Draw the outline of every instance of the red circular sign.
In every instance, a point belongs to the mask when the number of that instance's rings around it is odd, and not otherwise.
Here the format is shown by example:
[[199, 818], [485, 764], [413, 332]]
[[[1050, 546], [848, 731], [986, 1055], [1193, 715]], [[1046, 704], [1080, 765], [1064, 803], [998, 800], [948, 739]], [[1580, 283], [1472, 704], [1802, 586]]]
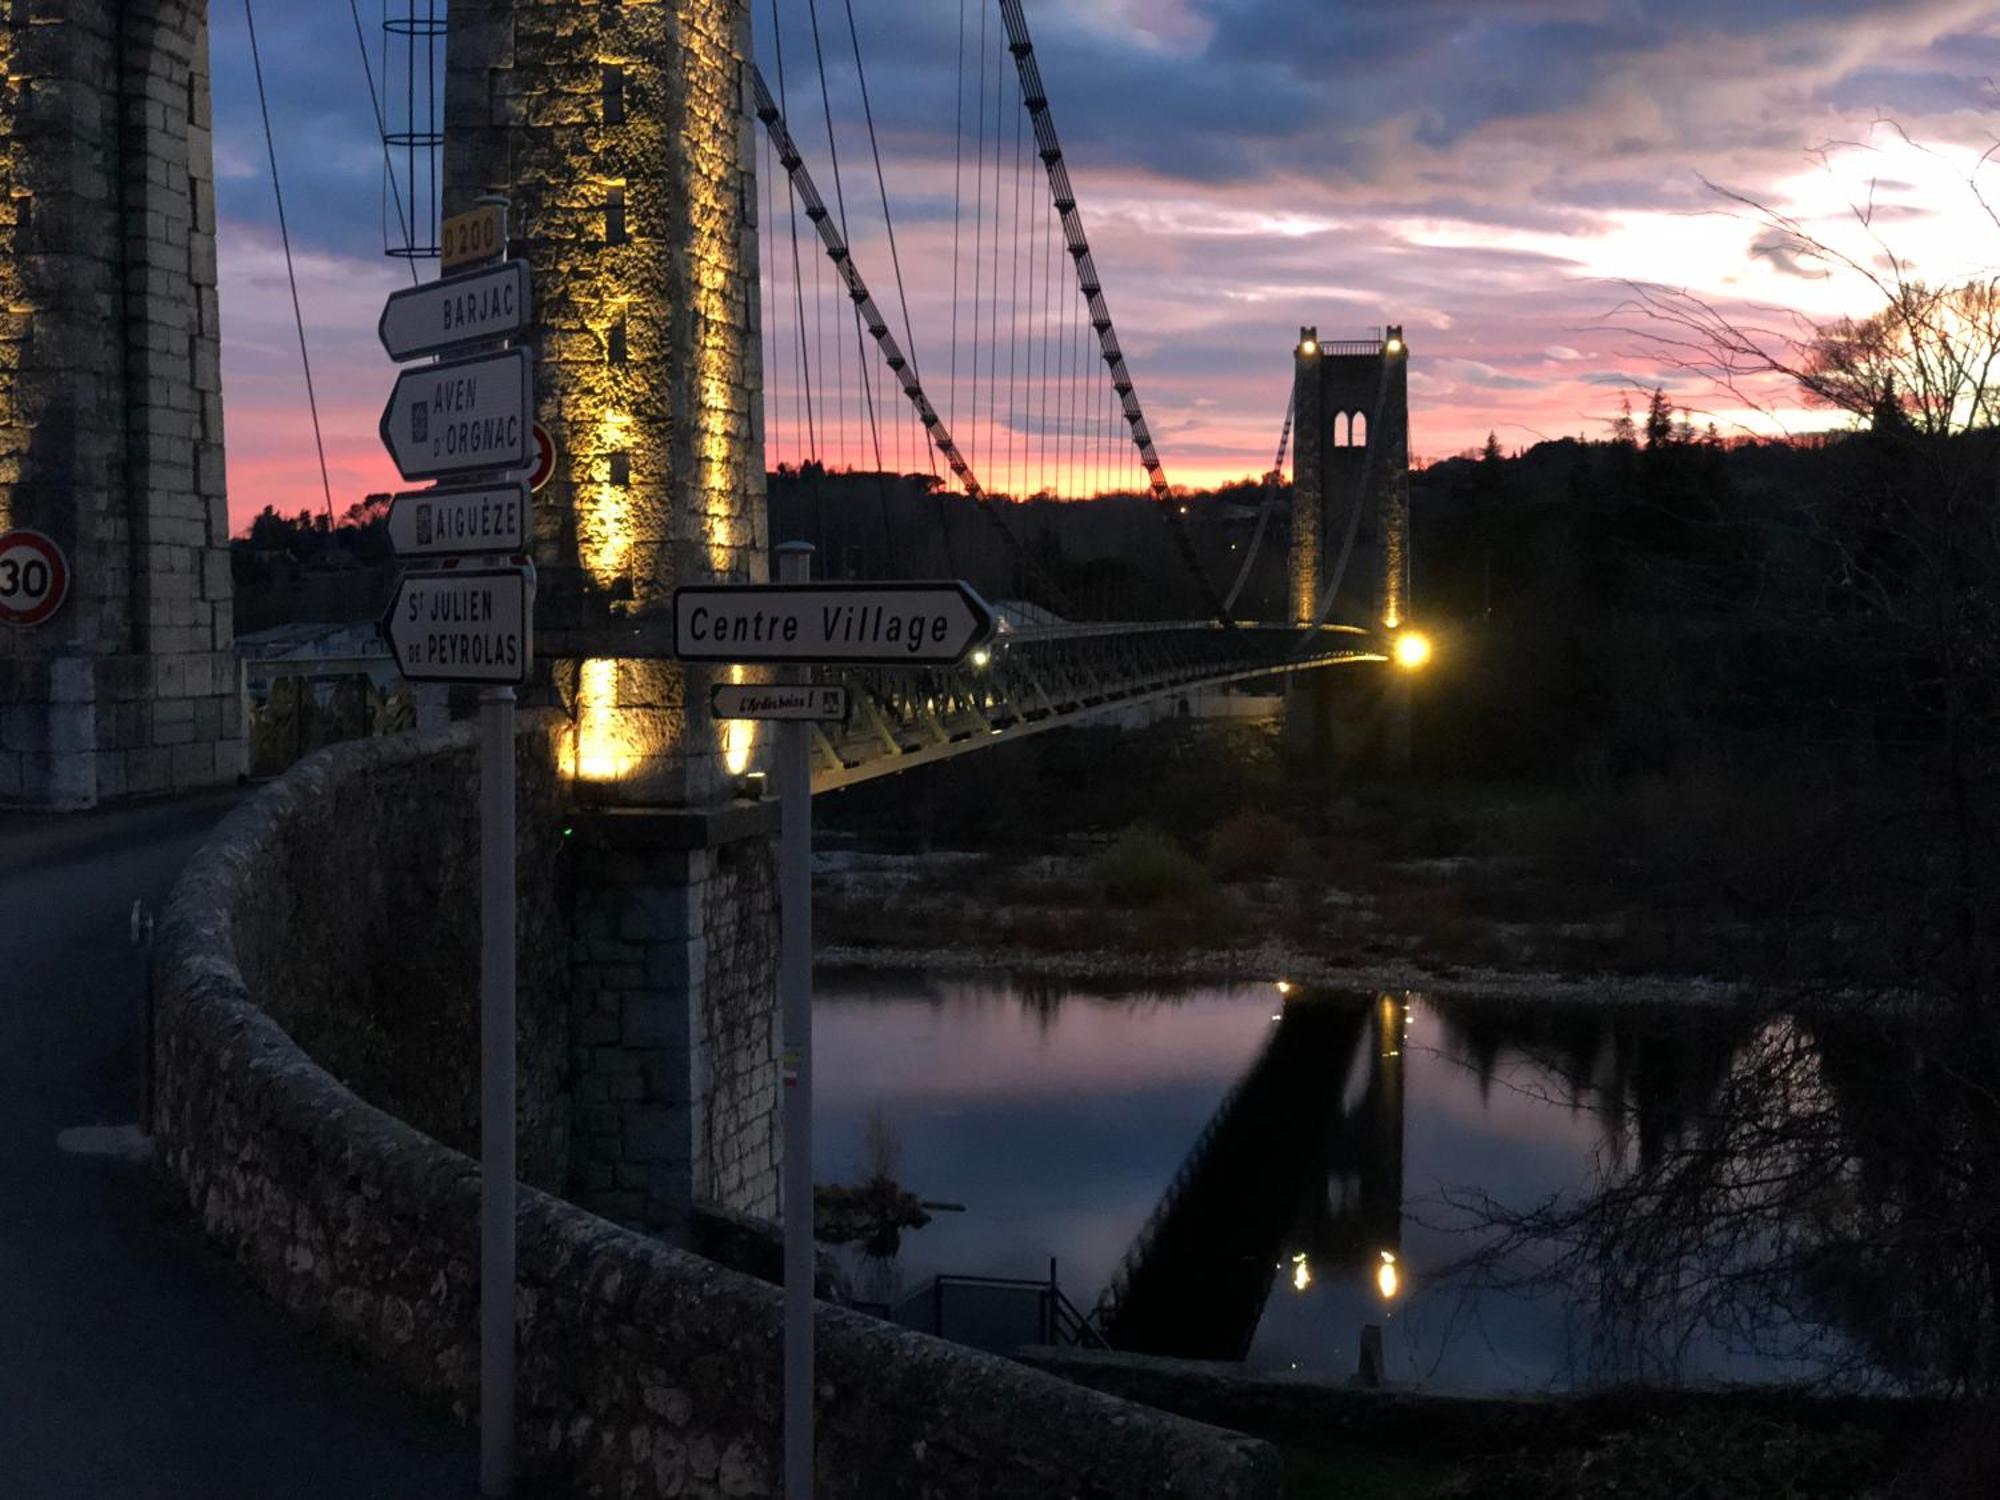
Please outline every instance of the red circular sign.
[[0, 623], [22, 626], [39, 625], [56, 613], [67, 595], [70, 578], [67, 562], [55, 543], [40, 533], [25, 529], [0, 533]]
[[553, 473], [555, 462], [555, 446], [549, 433], [540, 422], [535, 422], [532, 429], [536, 450], [536, 457], [529, 476], [529, 485], [531, 492], [539, 492], [549, 481]]

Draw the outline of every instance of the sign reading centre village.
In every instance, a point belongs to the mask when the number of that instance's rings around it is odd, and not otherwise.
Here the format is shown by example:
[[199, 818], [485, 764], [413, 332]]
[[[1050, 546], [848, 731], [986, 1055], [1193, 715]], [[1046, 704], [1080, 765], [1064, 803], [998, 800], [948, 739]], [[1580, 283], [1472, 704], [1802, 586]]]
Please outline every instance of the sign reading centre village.
[[934, 583], [885, 583], [697, 586], [679, 589], [675, 596], [676, 654], [680, 659], [744, 663], [829, 663], [947, 665], [960, 661], [993, 633], [993, 615], [982, 599], [963, 581]]

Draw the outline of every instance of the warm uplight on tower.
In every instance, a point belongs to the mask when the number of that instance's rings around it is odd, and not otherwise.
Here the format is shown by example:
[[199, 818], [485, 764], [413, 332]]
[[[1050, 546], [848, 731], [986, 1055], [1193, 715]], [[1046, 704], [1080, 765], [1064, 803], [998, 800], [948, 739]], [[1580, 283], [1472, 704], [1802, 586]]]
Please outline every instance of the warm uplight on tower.
[[1413, 671], [1424, 667], [1431, 660], [1433, 649], [1430, 640], [1421, 633], [1413, 630], [1405, 630], [1397, 636], [1393, 648], [1395, 661], [1402, 669]]
[[1392, 336], [1386, 339], [1384, 347], [1385, 353], [1392, 356], [1402, 353], [1404, 346], [1403, 340], [1398, 336]]
[[1310, 357], [1318, 354], [1318, 345], [1316, 339], [1308, 338], [1301, 341], [1298, 350], [1300, 355]]

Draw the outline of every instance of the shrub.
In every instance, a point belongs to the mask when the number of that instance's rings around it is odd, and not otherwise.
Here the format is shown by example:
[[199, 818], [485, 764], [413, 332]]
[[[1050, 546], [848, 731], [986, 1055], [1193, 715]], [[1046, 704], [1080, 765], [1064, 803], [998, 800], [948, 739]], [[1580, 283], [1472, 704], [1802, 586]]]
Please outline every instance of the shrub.
[[1093, 866], [1093, 881], [1106, 898], [1138, 905], [1154, 905], [1197, 895], [1208, 887], [1209, 877], [1203, 866], [1160, 830], [1142, 823], [1127, 827], [1110, 847], [1099, 855]]
[[1289, 869], [1298, 840], [1297, 830], [1281, 818], [1259, 811], [1240, 811], [1211, 829], [1207, 841], [1207, 867], [1223, 881], [1273, 876]]

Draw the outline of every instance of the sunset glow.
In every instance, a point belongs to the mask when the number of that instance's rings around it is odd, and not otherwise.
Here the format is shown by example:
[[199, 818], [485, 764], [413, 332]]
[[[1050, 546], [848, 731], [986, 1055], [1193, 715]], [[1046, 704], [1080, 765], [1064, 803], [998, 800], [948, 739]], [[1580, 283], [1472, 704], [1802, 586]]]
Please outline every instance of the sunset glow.
[[[1524, 0], [1360, 19], [1297, 0], [1041, 3], [1026, 7], [1105, 295], [1170, 482], [1196, 487], [1264, 472], [1284, 414], [1298, 326], [1353, 339], [1397, 321], [1410, 331], [1413, 454], [1420, 461], [1476, 447], [1491, 429], [1508, 450], [1560, 435], [1602, 437], [1623, 393], [1663, 387], [1672, 403], [1724, 432], [1816, 429], [1833, 420], [1774, 390], [1760, 412], [1665, 367], [1616, 315], [1630, 281], [1683, 288], [1725, 306], [1821, 319], [1873, 310], [1862, 277], [1822, 275], [1718, 187], [1756, 199], [1870, 265], [1887, 245], [1920, 274], [1952, 278], [1994, 263], [2000, 235], [1966, 182], [1988, 140], [2000, 24], [1983, 3], [1690, 5], [1639, 28], [1608, 0], [1567, 7], [1560, 27]], [[987, 487], [1010, 495], [1143, 489], [1145, 478], [1098, 358], [1032, 149], [1014, 158], [1018, 94], [988, 35], [988, 77], [969, 69], [958, 101], [956, 8], [880, 0], [859, 12], [863, 40], [900, 86], [874, 101], [904, 282], [899, 296], [850, 66], [830, 79], [849, 241], [899, 341], [907, 338], [927, 391]], [[379, 299], [408, 273], [380, 256], [380, 159], [357, 63], [352, 79], [298, 66], [277, 84], [275, 120], [289, 197], [305, 204], [292, 232], [337, 509], [396, 482], [373, 431], [390, 374], [372, 339]], [[319, 481], [240, 26], [216, 15], [218, 163], [232, 517], [239, 528], [263, 505], [318, 508]], [[767, 462], [942, 472], [896, 383], [853, 318], [802, 213], [794, 278], [789, 194], [758, 135]], [[805, 21], [785, 11], [789, 120], [824, 195], [837, 196]], [[344, 16], [302, 10], [279, 21], [286, 58], [345, 57]], [[768, 16], [758, 14], [758, 55], [777, 86]]]

